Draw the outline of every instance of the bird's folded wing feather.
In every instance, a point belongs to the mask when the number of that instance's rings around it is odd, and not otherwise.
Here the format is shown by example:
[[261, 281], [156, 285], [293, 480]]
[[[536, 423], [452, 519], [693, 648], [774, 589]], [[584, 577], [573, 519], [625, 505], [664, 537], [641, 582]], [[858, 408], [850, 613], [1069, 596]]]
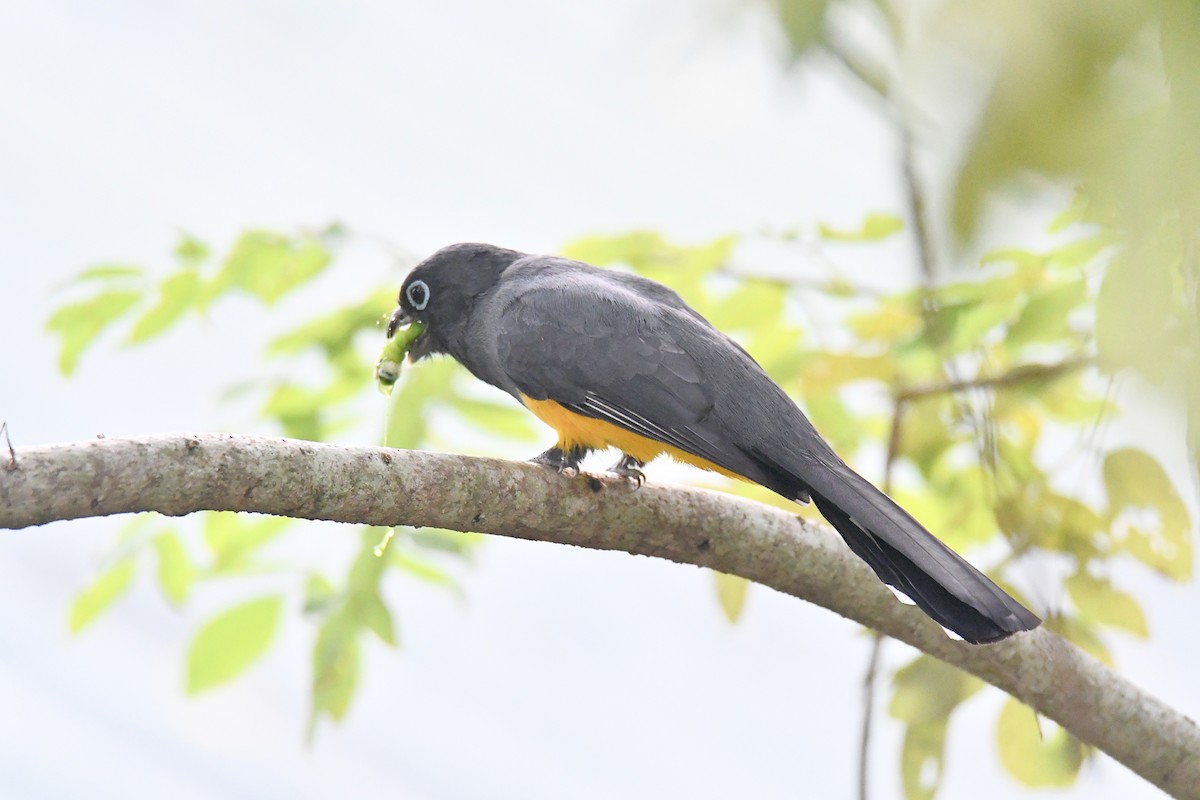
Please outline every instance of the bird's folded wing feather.
[[504, 372], [521, 393], [537, 400], [550, 399], [577, 413], [598, 419], [697, 455], [736, 473], [746, 459], [738, 450], [724, 445], [709, 419], [715, 393], [695, 352], [696, 338], [720, 336], [695, 315], [626, 294], [619, 286], [590, 283], [586, 285], [535, 289], [521, 294], [500, 313], [496, 327], [497, 356]]

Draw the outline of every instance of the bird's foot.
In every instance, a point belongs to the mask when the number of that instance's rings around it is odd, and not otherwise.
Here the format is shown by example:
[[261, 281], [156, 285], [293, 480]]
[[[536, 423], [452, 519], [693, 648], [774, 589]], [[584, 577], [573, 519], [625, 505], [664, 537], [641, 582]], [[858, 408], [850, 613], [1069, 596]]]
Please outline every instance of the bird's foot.
[[640, 468], [646, 463], [626, 454], [623, 454], [620, 460], [607, 471], [635, 482], [635, 489], [639, 488], [645, 483], [646, 479], [645, 475]]
[[529, 460], [532, 463], [553, 468], [559, 473], [572, 477], [579, 474], [581, 461], [588, 452], [583, 448], [574, 448], [567, 450], [555, 446]]

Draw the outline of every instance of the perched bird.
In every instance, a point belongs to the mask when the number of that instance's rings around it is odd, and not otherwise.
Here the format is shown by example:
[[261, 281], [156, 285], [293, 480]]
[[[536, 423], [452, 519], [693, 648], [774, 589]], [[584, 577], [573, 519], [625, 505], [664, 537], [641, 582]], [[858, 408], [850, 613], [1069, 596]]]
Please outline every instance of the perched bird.
[[907, 597], [941, 625], [968, 642], [985, 644], [1037, 626], [1041, 620], [926, 530], [902, 508], [845, 464], [821, 437], [800, 409], [737, 342], [719, 331], [668, 287], [638, 276], [601, 269], [569, 259], [526, 254], [485, 244], [463, 243], [444, 248], [416, 266], [404, 282], [388, 333], [415, 320], [424, 326], [408, 349], [413, 361], [435, 354], [450, 355], [479, 379], [509, 393], [559, 434], [556, 445], [532, 460], [561, 470], [575, 469], [589, 450], [616, 447], [623, 455], [611, 471], [642, 482], [641, 466], [663, 453], [699, 467], [752, 481], [796, 502], [812, 502], [880, 579]]

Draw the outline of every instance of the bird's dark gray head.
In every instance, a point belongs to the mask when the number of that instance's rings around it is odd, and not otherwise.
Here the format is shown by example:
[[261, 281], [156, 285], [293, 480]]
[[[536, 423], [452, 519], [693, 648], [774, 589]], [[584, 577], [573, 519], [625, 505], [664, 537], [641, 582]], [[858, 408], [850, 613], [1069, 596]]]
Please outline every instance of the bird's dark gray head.
[[407, 277], [399, 294], [398, 305], [389, 322], [388, 335], [393, 335], [398, 327], [415, 320], [424, 324], [424, 330], [409, 348], [410, 356], [416, 360], [438, 352], [460, 357], [465, 346], [466, 332], [471, 314], [481, 297], [495, 285], [506, 268], [525, 254], [512, 250], [479, 243], [462, 243], [444, 247], [417, 265]]

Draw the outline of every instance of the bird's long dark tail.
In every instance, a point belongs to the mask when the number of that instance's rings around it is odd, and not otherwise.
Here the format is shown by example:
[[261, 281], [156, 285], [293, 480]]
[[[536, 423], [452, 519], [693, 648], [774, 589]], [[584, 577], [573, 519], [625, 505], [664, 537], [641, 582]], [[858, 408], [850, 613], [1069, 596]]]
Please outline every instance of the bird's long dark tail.
[[[788, 470], [793, 485], [788, 488], [797, 493], [807, 490], [820, 512], [884, 583], [894, 587], [945, 628], [972, 643], [989, 643], [1038, 626], [1041, 620], [938, 539], [886, 495], [839, 460], [806, 459], [802, 483], [793, 470]], [[779, 464], [770, 464], [771, 471], [782, 478]]]

